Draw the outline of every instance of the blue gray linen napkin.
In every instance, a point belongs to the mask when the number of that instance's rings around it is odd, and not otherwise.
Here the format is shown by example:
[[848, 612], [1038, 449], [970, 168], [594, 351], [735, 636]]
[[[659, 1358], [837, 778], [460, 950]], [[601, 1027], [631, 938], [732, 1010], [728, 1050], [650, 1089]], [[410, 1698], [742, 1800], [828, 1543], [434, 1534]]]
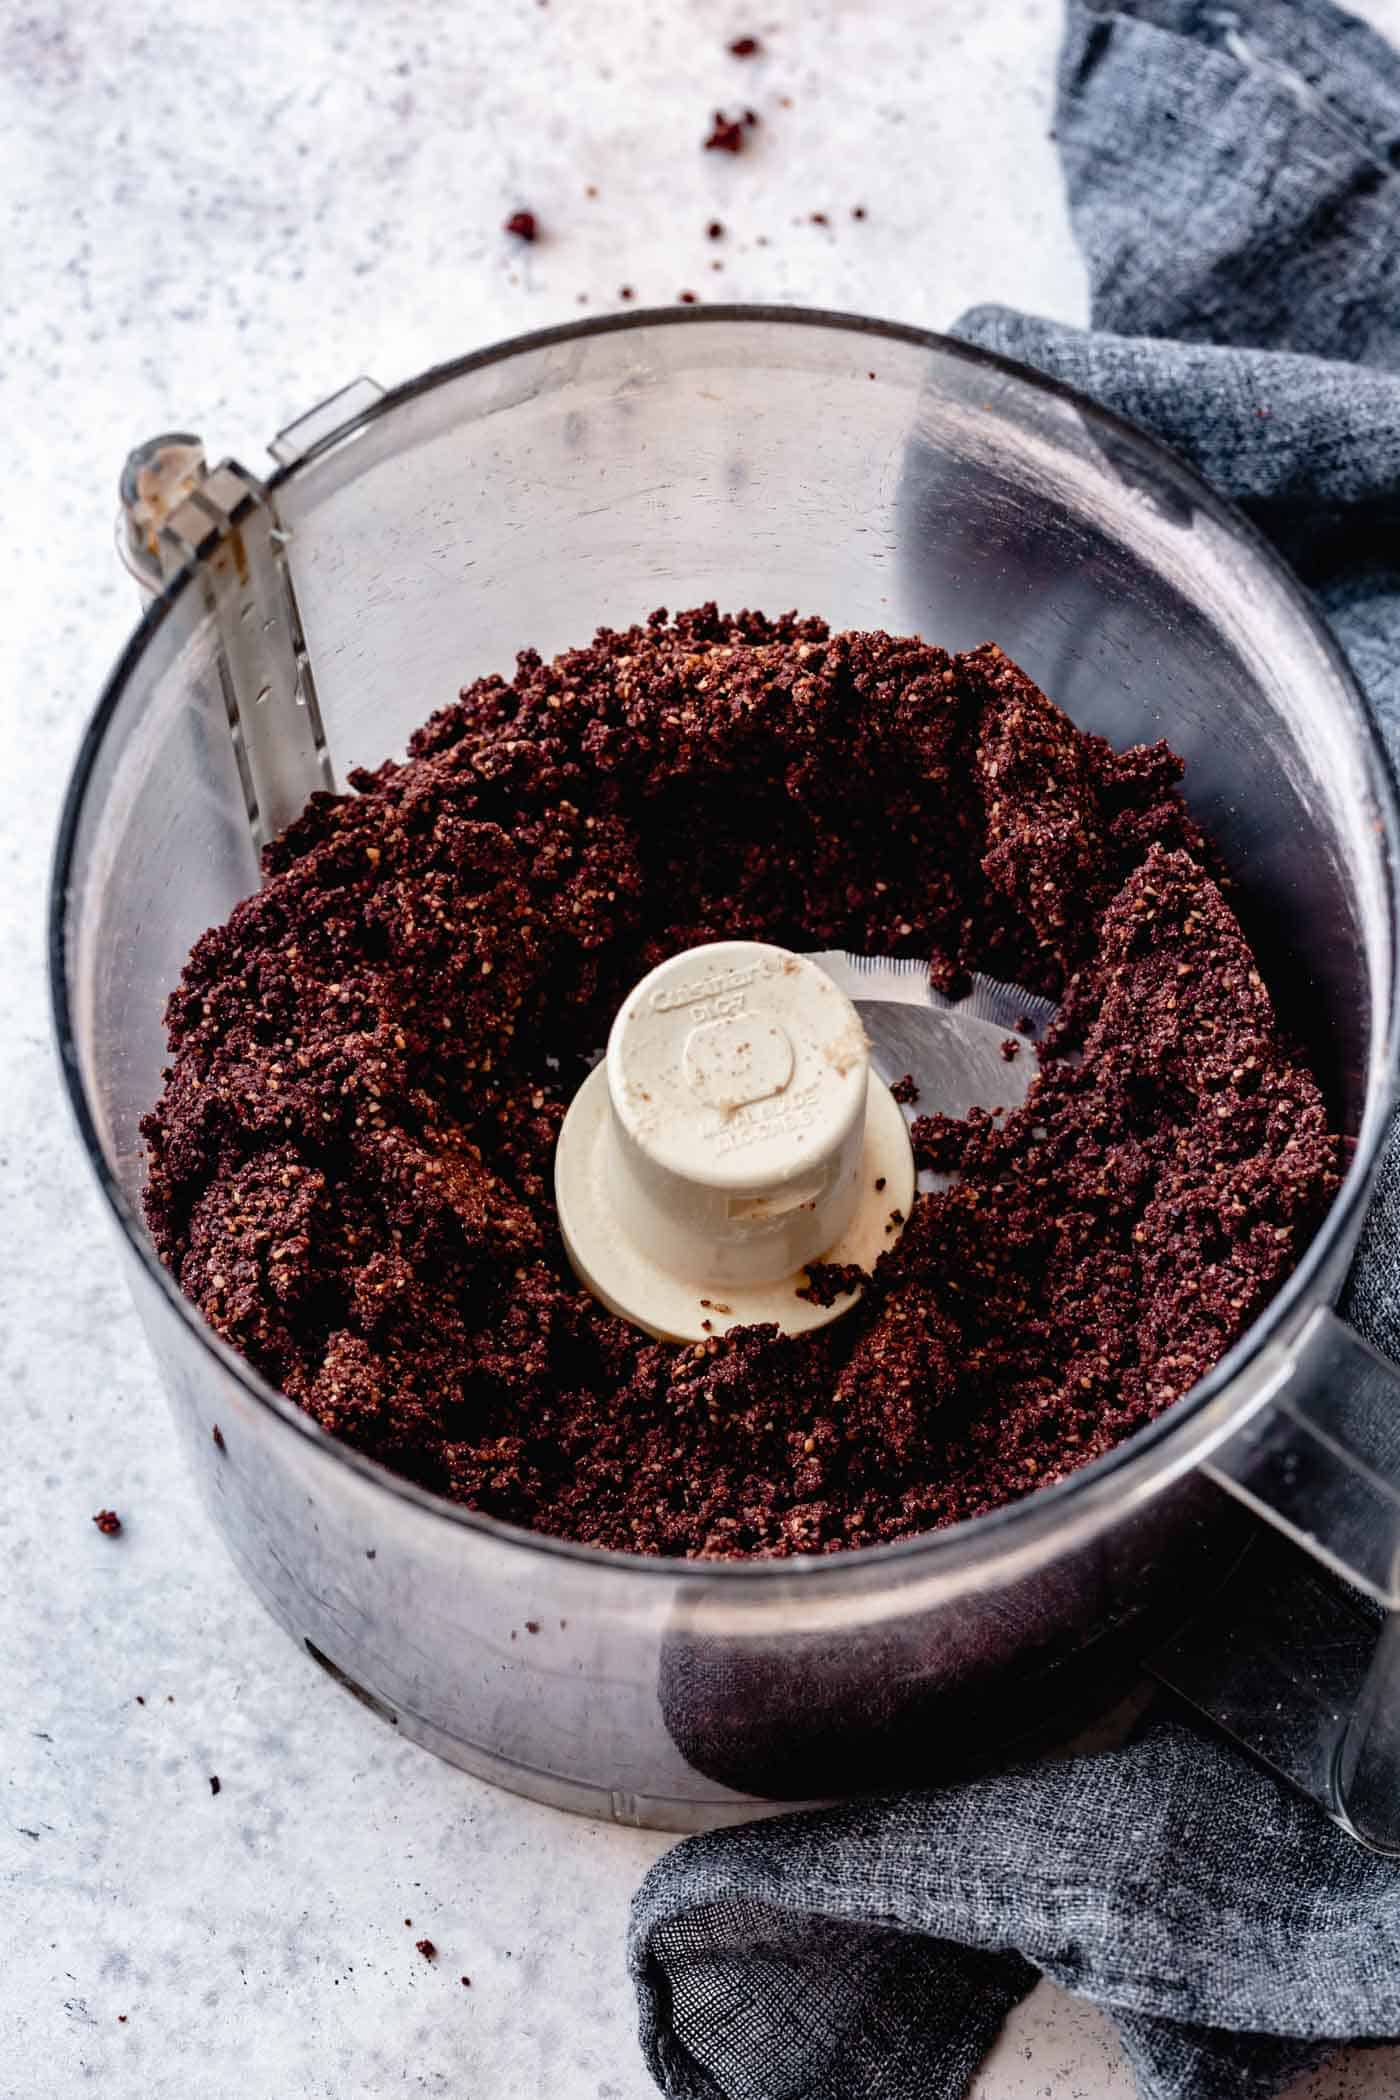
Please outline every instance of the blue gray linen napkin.
[[[1109, 2010], [1149, 2100], [1265, 2100], [1342, 2041], [1400, 2036], [1400, 1867], [1363, 1854], [1310, 1807], [1222, 1743], [1161, 1717], [1127, 1747], [948, 1788], [770, 1821], [687, 1841], [658, 1862], [635, 1900], [629, 1949], [648, 2064], [672, 2100], [957, 2100], [1009, 2009], [1043, 1973]], [[1205, 0], [1135, 0], [1111, 9], [1071, 0], [1056, 123], [1077, 233], [1090, 266], [1093, 328], [1087, 332], [990, 307], [964, 317], [961, 334], [1059, 377], [1158, 433], [1247, 509], [1314, 590], [1349, 654], [1393, 754], [1400, 758], [1400, 173], [1400, 57], [1376, 34], [1322, 0], [1255, 0], [1234, 10]], [[1400, 1159], [1393, 1144], [1350, 1286], [1348, 1314], [1381, 1349], [1400, 1354]]]

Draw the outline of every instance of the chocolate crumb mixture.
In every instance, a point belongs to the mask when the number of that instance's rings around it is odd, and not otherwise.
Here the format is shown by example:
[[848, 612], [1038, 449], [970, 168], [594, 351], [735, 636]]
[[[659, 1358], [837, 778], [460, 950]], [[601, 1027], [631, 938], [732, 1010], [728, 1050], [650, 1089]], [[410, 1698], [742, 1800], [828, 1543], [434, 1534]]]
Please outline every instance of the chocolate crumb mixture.
[[706, 151], [721, 151], [736, 155], [743, 150], [745, 143], [745, 128], [752, 113], [746, 113], [744, 121], [729, 118], [721, 110], [714, 112], [712, 129], [703, 142]]
[[[724, 1557], [828, 1551], [900, 1537], [989, 1510], [1107, 1450], [1191, 1385], [1243, 1330], [1295, 1262], [1337, 1183], [1339, 1154], [1315, 1082], [1289, 1053], [1207, 847], [1175, 791], [1181, 764], [1163, 743], [1119, 754], [1069, 721], [994, 645], [956, 657], [916, 639], [830, 631], [817, 619], [722, 616], [712, 606], [598, 638], [549, 662], [525, 650], [512, 679], [480, 678], [414, 736], [407, 761], [356, 773], [346, 796], [320, 795], [265, 855], [265, 887], [197, 943], [167, 1011], [172, 1064], [152, 1115], [146, 1212], [160, 1252], [212, 1327], [333, 1433], [443, 1495], [530, 1528], [636, 1552]], [[850, 1311], [803, 1337], [751, 1327], [682, 1347], [657, 1343], [605, 1312], [573, 1278], [551, 1204], [553, 1149], [565, 1108], [622, 999], [642, 974], [683, 947], [727, 937], [930, 959], [934, 984], [956, 994], [975, 968], [1063, 1001], [1026, 1106], [1007, 1117], [918, 1118], [919, 1161], [960, 1177], [920, 1198]], [[818, 1263], [805, 1287], [834, 1293], [857, 1281]]]
[[815, 1261], [808, 1264], [805, 1274], [806, 1281], [796, 1289], [796, 1296], [821, 1307], [830, 1307], [839, 1296], [853, 1294], [861, 1289], [870, 1279], [858, 1263], [835, 1263]]

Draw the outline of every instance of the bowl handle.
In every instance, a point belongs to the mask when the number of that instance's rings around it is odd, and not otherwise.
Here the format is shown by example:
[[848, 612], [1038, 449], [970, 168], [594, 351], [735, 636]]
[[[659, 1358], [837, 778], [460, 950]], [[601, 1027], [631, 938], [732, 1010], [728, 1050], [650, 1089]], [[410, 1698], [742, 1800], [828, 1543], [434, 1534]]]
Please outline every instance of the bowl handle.
[[1252, 1543], [1222, 1596], [1149, 1661], [1155, 1675], [1319, 1803], [1360, 1842], [1377, 1851], [1400, 1856], [1400, 1372], [1325, 1306], [1310, 1317], [1267, 1403], [1204, 1464], [1205, 1474], [1273, 1527]]

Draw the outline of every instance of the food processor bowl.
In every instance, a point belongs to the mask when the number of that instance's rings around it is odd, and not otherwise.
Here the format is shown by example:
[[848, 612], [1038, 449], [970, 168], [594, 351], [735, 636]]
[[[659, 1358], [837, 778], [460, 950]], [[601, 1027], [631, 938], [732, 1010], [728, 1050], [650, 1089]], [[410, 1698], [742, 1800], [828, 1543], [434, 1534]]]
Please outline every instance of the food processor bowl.
[[[1397, 832], [1388, 774], [1352, 678], [1303, 594], [1242, 518], [1157, 444], [1063, 388], [989, 354], [908, 328], [803, 311], [708, 308], [564, 326], [460, 360], [386, 394], [363, 381], [279, 437], [268, 482], [230, 463], [204, 478], [146, 548], [167, 579], [104, 691], [78, 758], [57, 847], [52, 971], [61, 1055], [83, 1139], [115, 1217], [133, 1289], [208, 1507], [239, 1568], [307, 1654], [391, 1724], [478, 1775], [561, 1806], [631, 1822], [692, 1829], [789, 1802], [927, 1779], [990, 1757], [1153, 1665], [1374, 1844], [1397, 1841], [1393, 1705], [1400, 1497], [1395, 1375], [1330, 1313], [1357, 1237], [1396, 1079]], [[537, 1536], [440, 1500], [333, 1440], [218, 1340], [157, 1260], [141, 1221], [141, 1117], [161, 1091], [164, 1004], [193, 941], [258, 884], [257, 848], [319, 787], [390, 755], [469, 679], [647, 615], [708, 600], [926, 636], [956, 650], [993, 637], [1084, 727], [1121, 745], [1165, 736], [1187, 760], [1185, 794], [1238, 878], [1236, 899], [1285, 1023], [1301, 1037], [1353, 1152], [1344, 1185], [1297, 1271], [1224, 1361], [1150, 1427], [1073, 1477], [988, 1516], [920, 1539], [818, 1559], [710, 1564], [625, 1556]], [[1348, 1576], [1384, 1609], [1375, 1623], [1328, 1591], [1352, 1638], [1345, 1675], [1320, 1683], [1258, 1621], [1274, 1583], [1250, 1576], [1268, 1539]]]

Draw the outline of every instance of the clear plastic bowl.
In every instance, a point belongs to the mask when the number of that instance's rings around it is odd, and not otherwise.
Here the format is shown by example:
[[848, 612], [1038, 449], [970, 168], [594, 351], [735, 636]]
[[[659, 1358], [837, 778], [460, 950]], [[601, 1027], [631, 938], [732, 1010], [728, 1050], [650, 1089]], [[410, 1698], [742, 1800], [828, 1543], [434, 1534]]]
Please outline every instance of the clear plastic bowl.
[[[1224, 1580], [1239, 1547], [1243, 1500], [1393, 1601], [1394, 1541], [1365, 1536], [1355, 1466], [1328, 1467], [1316, 1366], [1358, 1348], [1324, 1309], [1344, 1276], [1390, 1105], [1395, 1068], [1396, 824], [1387, 775], [1351, 677], [1302, 594], [1243, 521], [1168, 454], [1116, 419], [1000, 359], [908, 329], [792, 311], [703, 309], [564, 327], [461, 360], [277, 448], [285, 463], [245, 521], [185, 565], [146, 617], [103, 694], [77, 763], [58, 848], [52, 960], [61, 1052], [85, 1144], [114, 1211], [132, 1285], [213, 1518], [247, 1579], [313, 1657], [399, 1728], [474, 1772], [552, 1803], [625, 1820], [691, 1828], [787, 1801], [901, 1782], [1002, 1750], [1081, 1682], [1104, 1692], [1114, 1663]], [[1188, 799], [1240, 876], [1242, 908], [1285, 1016], [1304, 1034], [1356, 1156], [1309, 1254], [1261, 1319], [1200, 1385], [1112, 1455], [1017, 1505], [931, 1537], [813, 1562], [696, 1565], [617, 1555], [530, 1535], [436, 1499], [335, 1442], [217, 1341], [156, 1260], [138, 1216], [143, 1159], [137, 1124], [160, 1090], [163, 1004], [193, 940], [258, 882], [248, 803], [252, 752], [267, 825], [286, 817], [317, 779], [311, 683], [335, 773], [381, 760], [467, 679], [648, 613], [707, 600], [823, 613], [833, 624], [919, 631], [955, 649], [994, 637], [1084, 726], [1123, 744], [1164, 734], [1186, 758]], [[289, 670], [250, 695], [260, 648]]]

